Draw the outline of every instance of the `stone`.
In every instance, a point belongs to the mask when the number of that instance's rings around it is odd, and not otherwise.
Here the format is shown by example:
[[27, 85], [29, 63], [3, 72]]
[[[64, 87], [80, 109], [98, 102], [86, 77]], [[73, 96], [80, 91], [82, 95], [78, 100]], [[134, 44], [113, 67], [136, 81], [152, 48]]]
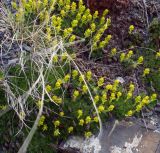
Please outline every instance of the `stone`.
[[144, 134], [142, 139], [138, 147], [140, 153], [160, 153], [160, 152], [157, 152], [158, 149], [160, 144], [160, 133], [152, 132], [153, 131], [149, 131]]

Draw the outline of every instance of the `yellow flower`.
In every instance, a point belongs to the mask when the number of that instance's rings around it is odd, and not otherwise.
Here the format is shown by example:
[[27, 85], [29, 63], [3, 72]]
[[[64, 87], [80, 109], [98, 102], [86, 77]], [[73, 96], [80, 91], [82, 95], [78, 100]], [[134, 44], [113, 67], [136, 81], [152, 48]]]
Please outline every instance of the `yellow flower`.
[[[0, 109], [4, 111], [5, 110], [7, 109], [7, 105], [0, 105]], [[24, 117], [21, 118], [24, 118], [25, 117], [25, 115], [23, 112], [24, 115], [21, 116], [24, 116]]]
[[68, 55], [67, 52], [63, 52], [65, 53], [62, 53], [61, 57], [62, 61], [67, 59]]
[[149, 96], [145, 96], [142, 100], [142, 104], [145, 105], [145, 104], [149, 104]]
[[95, 121], [93, 122], [97, 122], [98, 124], [99, 120], [97, 116], [95, 116], [93, 120]]
[[84, 35], [86, 38], [90, 36], [91, 34], [91, 29], [87, 29], [84, 34]]
[[75, 26], [76, 28], [78, 24], [78, 20], [73, 20], [71, 23], [71, 24], [74, 29]]
[[65, 5], [66, 12], [68, 12], [70, 9], [70, 5]]
[[159, 52], [156, 53], [156, 58], [160, 58], [160, 49]]
[[88, 22], [92, 20], [92, 15], [90, 13], [87, 18]]
[[101, 34], [97, 33], [99, 34], [96, 34], [93, 38], [93, 40], [94, 44], [100, 40], [101, 36]]
[[114, 82], [113, 87], [114, 89], [112, 90], [116, 91], [117, 90], [117, 86], [118, 86], [120, 82], [117, 78]]
[[79, 125], [82, 126], [84, 125], [84, 120], [82, 119], [79, 120]]
[[83, 15], [81, 19], [82, 23], [85, 23], [87, 19], [86, 15]]
[[92, 133], [90, 132], [85, 132], [85, 137], [88, 138], [92, 136]]
[[64, 116], [64, 112], [62, 111], [58, 114], [62, 117]]
[[60, 135], [59, 129], [56, 129], [54, 132], [54, 136], [56, 136], [56, 137]]
[[70, 5], [71, 1], [72, 0], [65, 0], [65, 4], [68, 5]]
[[125, 53], [121, 53], [120, 56], [120, 62], [123, 62], [125, 59], [126, 54]]
[[77, 70], [73, 70], [72, 72], [72, 76], [74, 80], [76, 77], [77, 75], [78, 77], [78, 71]]
[[77, 4], [74, 2], [72, 2], [71, 7], [71, 9], [72, 13], [76, 11]]
[[88, 81], [90, 81], [92, 77], [92, 73], [93, 72], [89, 71], [86, 73], [86, 77]]
[[55, 27], [57, 33], [59, 33], [61, 29], [61, 26], [56, 26], [58, 27]]
[[73, 93], [73, 98], [76, 99], [79, 95], [79, 91], [77, 90], [76, 89]]
[[104, 106], [102, 105], [101, 104], [98, 108], [99, 113], [103, 112], [104, 110]]
[[58, 0], [58, 4], [61, 6], [65, 5], [64, 4], [64, 1], [62, 0]]
[[73, 32], [73, 28], [66, 28], [68, 29], [64, 29], [63, 35], [65, 36], [63, 37], [66, 37], [72, 33]]
[[102, 16], [100, 20], [100, 23], [101, 25], [104, 24], [106, 19], [104, 19], [106, 18]]
[[141, 109], [142, 111], [142, 105], [140, 104], [136, 106], [136, 110], [138, 113]]
[[113, 86], [114, 85], [109, 84], [107, 86], [106, 84], [106, 88], [107, 92], [108, 90], [112, 90]]
[[141, 96], [138, 96], [135, 98], [135, 102], [138, 103], [141, 101]]
[[91, 26], [91, 31], [94, 32], [95, 32], [96, 28], [96, 24], [94, 23], [92, 23]]
[[80, 75], [79, 78], [79, 82], [82, 83], [84, 79], [84, 75]]
[[140, 56], [137, 61], [138, 64], [142, 64], [144, 60], [143, 56]]
[[122, 95], [122, 93], [121, 92], [117, 92], [117, 98], [119, 99]]
[[115, 48], [114, 47], [111, 51], [111, 56], [115, 56], [117, 52], [117, 49]]
[[38, 126], [42, 126], [43, 125], [45, 120], [45, 116], [43, 114], [40, 118], [38, 125]]
[[130, 112], [129, 110], [125, 116], [128, 116], [129, 117], [133, 115], [133, 111], [131, 109]]
[[97, 43], [98, 42], [94, 42], [92, 46], [93, 50], [96, 50], [98, 48]]
[[19, 8], [16, 14], [16, 21], [18, 22], [23, 21], [24, 12], [23, 8]]
[[[99, 29], [98, 32], [98, 33], [102, 35], [104, 33], [105, 29], [104, 27], [103, 27]], [[106, 41], [102, 41], [105, 43], [106, 43]]]
[[68, 82], [70, 78], [70, 74], [66, 74], [68, 75], [65, 75], [64, 80], [64, 82]]
[[131, 34], [135, 28], [134, 29], [134, 25], [130, 25], [129, 30], [129, 34]]
[[[40, 10], [40, 8], [42, 4], [41, 0], [38, 0], [37, 3], [37, 10]], [[25, 4], [25, 6], [26, 6], [26, 5]]]
[[93, 13], [93, 19], [96, 19], [98, 16], [98, 11], [95, 11], [94, 15]]
[[112, 37], [112, 35], [107, 35], [107, 37], [105, 39], [106, 44], [108, 44], [108, 43]]
[[91, 117], [89, 116], [87, 116], [85, 120], [86, 124], [90, 123], [91, 121]]
[[79, 109], [77, 112], [78, 113], [78, 117], [76, 118], [80, 118], [83, 114], [83, 111]]
[[102, 76], [98, 81], [98, 87], [99, 87], [103, 86], [104, 82], [104, 78]]
[[49, 85], [48, 84], [45, 88], [47, 92], [50, 92], [52, 89], [53, 88]]
[[81, 6], [79, 6], [79, 11], [77, 11], [81, 14], [83, 14], [84, 10], [85, 10], [85, 6], [83, 5]]
[[133, 51], [131, 49], [126, 56], [127, 59], [130, 59], [133, 54]]
[[52, 97], [53, 102], [58, 103], [56, 104], [61, 104], [62, 102], [62, 98], [60, 98], [55, 95], [53, 96]]
[[83, 93], [87, 93], [88, 89], [86, 85], [83, 85], [82, 88]]
[[61, 79], [58, 79], [55, 85], [55, 88], [58, 89], [61, 87], [62, 81]]
[[153, 101], [157, 99], [157, 94], [155, 93], [151, 95], [151, 101]]
[[116, 99], [116, 97], [115, 93], [111, 93], [110, 98], [111, 101]]
[[57, 63], [58, 61], [58, 57], [59, 56], [55, 55], [52, 60], [53, 60], [54, 63]]
[[128, 92], [127, 95], [127, 100], [131, 98], [132, 97], [132, 93], [130, 92]]
[[91, 9], [87, 8], [84, 14], [87, 16], [90, 14], [90, 10]]
[[106, 16], [109, 12], [108, 8], [107, 10], [106, 8], [103, 12], [103, 16]]
[[145, 76], [149, 74], [150, 73], [150, 69], [149, 68], [145, 68], [143, 72], [143, 76]]
[[57, 24], [60, 26], [62, 22], [62, 18], [61, 17], [57, 17]]
[[69, 42], [71, 42], [75, 41], [76, 37], [77, 36], [73, 35], [69, 38]]
[[42, 105], [42, 101], [40, 99], [36, 104], [39, 109]]
[[67, 13], [63, 10], [61, 10], [60, 13], [63, 18], [66, 14]]
[[79, 0], [79, 6], [83, 5], [83, 0]]
[[68, 133], [74, 132], [73, 131], [73, 126], [70, 126], [68, 129]]
[[99, 95], [97, 95], [94, 97], [94, 101], [96, 104], [99, 100], [100, 99]]
[[80, 20], [81, 18], [81, 14], [79, 12], [76, 16], [76, 20]]
[[43, 5], [45, 8], [48, 4], [48, 0], [43, 0]]
[[131, 83], [129, 87], [129, 91], [132, 92], [133, 92], [135, 88], [134, 84]]
[[47, 34], [50, 34], [51, 33], [51, 29], [52, 28], [48, 27], [46, 29]]
[[104, 103], [107, 101], [107, 94], [105, 93], [103, 93], [101, 99], [103, 104]]
[[17, 9], [17, 3], [15, 2], [11, 2], [12, 7], [15, 9]]
[[114, 105], [110, 105], [108, 109], [108, 111], [112, 111], [113, 110], [115, 106]]
[[60, 125], [60, 121], [58, 120], [57, 120], [53, 122], [54, 126], [57, 127]]
[[107, 18], [106, 27], [107, 30], [108, 26], [112, 25], [111, 24], [111, 19], [109, 18]]
[[43, 131], [47, 131], [48, 130], [48, 126], [45, 124], [44, 124], [42, 129]]

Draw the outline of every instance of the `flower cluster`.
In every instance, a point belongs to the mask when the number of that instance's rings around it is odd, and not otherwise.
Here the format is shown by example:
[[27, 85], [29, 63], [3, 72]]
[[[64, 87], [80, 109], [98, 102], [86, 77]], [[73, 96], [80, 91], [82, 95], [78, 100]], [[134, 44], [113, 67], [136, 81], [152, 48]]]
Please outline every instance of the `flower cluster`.
[[[79, 73], [79, 71], [75, 69], [72, 69], [69, 74], [66, 70], [66, 73], [62, 77], [53, 83], [46, 85], [46, 93], [50, 95], [51, 99], [47, 101], [51, 101], [52, 100], [61, 107], [58, 107], [51, 102], [53, 108], [56, 112], [56, 116], [53, 121], [52, 129], [54, 129], [53, 136], [61, 139], [65, 131], [65, 135], [73, 134], [76, 130], [78, 128], [82, 135], [82, 132], [86, 138], [90, 137], [98, 128], [99, 123], [99, 119], [96, 113], [92, 104], [94, 102], [97, 107], [98, 112], [103, 122], [108, 114], [112, 114], [118, 117], [129, 117], [139, 112], [146, 106], [157, 99], [157, 95], [155, 93], [150, 96], [142, 94], [143, 95], [135, 95], [135, 90], [136, 86], [132, 81], [124, 88], [119, 80], [117, 79], [112, 82], [106, 82], [106, 77], [99, 77], [95, 83], [96, 78], [91, 70], [89, 70], [83, 73]], [[45, 120], [45, 116], [42, 116], [39, 125], [42, 126], [42, 130], [45, 131], [50, 128], [48, 124], [44, 124]], [[145, 76], [148, 75], [148, 69], [145, 69], [144, 72]], [[93, 99], [90, 98], [89, 93], [90, 91], [93, 95]], [[143, 60], [139, 60], [140, 63]], [[62, 95], [63, 91], [65, 94]]]
[[[22, 22], [28, 21], [28, 17], [30, 20], [30, 16], [35, 17], [37, 21], [36, 24], [44, 24], [45, 26], [44, 32], [46, 33], [46, 41], [51, 42], [52, 42], [53, 39], [57, 34], [61, 36], [65, 43], [66, 42], [72, 42], [80, 38], [86, 37], [86, 41], [91, 40], [92, 45], [91, 45], [93, 50], [97, 50], [98, 49], [103, 48], [108, 44], [112, 37], [111, 35], [108, 35], [102, 40], [104, 32], [108, 29], [111, 24], [111, 19], [109, 18], [106, 19], [106, 15], [110, 12], [109, 11], [108, 9], [104, 10], [104, 11], [101, 17], [98, 12], [99, 11], [95, 11], [92, 15], [89, 8], [88, 8], [84, 5], [83, 0], [80, 0], [79, 2], [59, 0], [55, 1], [56, 0], [28, 0], [30, 1], [23, 0], [22, 5], [15, 2], [12, 2], [12, 7], [17, 11], [16, 13], [16, 17], [17, 21]], [[78, 29], [82, 29], [80, 33]], [[55, 61], [57, 62], [56, 58]], [[67, 19], [66, 17], [67, 14]]]
[[[150, 96], [144, 94], [144, 92], [137, 96], [135, 90], [136, 86], [132, 81], [125, 87], [118, 79], [107, 82], [107, 78], [101, 75], [98, 79], [90, 69], [85, 72], [82, 72], [78, 69], [74, 69], [74, 67], [68, 59], [68, 57], [77, 58], [74, 49], [69, 46], [79, 40], [83, 41], [84, 38], [85, 43], [91, 44], [91, 50], [95, 51], [106, 47], [112, 38], [112, 34], [105, 35], [105, 32], [111, 24], [111, 19], [105, 16], [110, 12], [106, 8], [100, 17], [97, 11], [91, 13], [89, 9], [83, 4], [83, 0], [76, 1], [76, 2], [69, 0], [23, 0], [21, 5], [12, 1], [12, 7], [16, 10], [16, 14], [15, 18], [18, 23], [24, 23], [32, 18], [36, 17], [35, 21], [36, 27], [43, 25], [42, 29], [45, 39], [46, 45], [59, 43], [54, 37], [58, 37], [64, 43], [66, 50], [61, 53], [58, 52], [52, 59], [54, 67], [52, 73], [46, 75], [47, 81], [45, 88], [44, 104], [48, 109], [45, 111], [50, 118], [52, 124], [48, 123], [45, 115], [42, 115], [39, 121], [39, 127], [41, 127], [44, 132], [53, 131], [52, 135], [58, 139], [59, 138], [65, 137], [76, 132], [83, 135], [88, 139], [98, 129], [99, 121], [99, 115], [103, 122], [111, 115], [118, 117], [116, 118], [125, 117], [129, 117], [140, 111], [146, 106], [157, 99], [157, 95], [155, 92]], [[126, 62], [131, 62], [135, 69], [136, 68], [143, 65], [145, 57], [141, 56], [139, 57], [135, 57], [134, 51], [130, 49], [125, 52], [120, 52], [119, 60], [122, 64]], [[143, 72], [143, 78], [150, 74], [150, 68], [145, 68]], [[111, 48], [111, 57], [117, 54], [117, 48]], [[134, 31], [134, 27], [132, 24], [129, 28], [130, 35]], [[160, 53], [156, 52], [156, 59], [160, 58]], [[40, 100], [37, 104], [39, 109], [42, 104]], [[98, 109], [95, 111], [94, 105]]]

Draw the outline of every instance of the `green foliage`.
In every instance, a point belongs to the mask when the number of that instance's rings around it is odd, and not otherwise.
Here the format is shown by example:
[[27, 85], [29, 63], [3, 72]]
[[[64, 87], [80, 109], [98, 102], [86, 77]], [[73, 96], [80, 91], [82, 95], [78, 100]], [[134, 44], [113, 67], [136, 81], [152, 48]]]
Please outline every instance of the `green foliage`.
[[160, 20], [158, 18], [154, 18], [151, 24], [149, 29], [150, 35], [150, 37], [151, 43], [155, 44], [155, 42], [159, 43], [158, 42], [156, 42], [160, 40]]
[[[43, 25], [44, 31], [46, 34], [45, 38], [46, 40], [46, 44], [49, 43], [53, 43], [54, 39], [57, 35], [61, 37], [64, 43], [70, 43], [72, 42], [77, 43], [74, 41], [83, 41], [83, 38], [85, 38], [85, 42], [84, 43], [88, 48], [89, 51], [93, 52], [93, 56], [94, 56], [100, 52], [103, 52], [99, 49], [103, 48], [108, 45], [109, 42], [112, 37], [111, 35], [108, 35], [104, 37], [104, 33], [108, 28], [110, 26], [111, 22], [110, 18], [106, 19], [105, 20], [105, 16], [108, 11], [109, 10], [105, 10], [105, 12], [103, 16], [102, 17], [98, 16], [98, 10], [97, 12], [96, 10], [94, 14], [91, 14], [89, 9], [84, 5], [82, 0], [81, 0], [77, 3], [78, 2], [65, 1], [61, 0], [53, 1], [55, 0], [47, 1], [39, 0], [37, 3], [36, 0], [28, 1], [24, 0], [22, 3], [18, 4], [14, 2], [12, 3], [13, 9], [14, 7], [17, 11], [15, 19], [17, 24], [24, 24], [24, 26], [28, 26], [33, 25], [33, 20], [35, 23], [36, 27]], [[72, 53], [74, 52], [73, 50]]]

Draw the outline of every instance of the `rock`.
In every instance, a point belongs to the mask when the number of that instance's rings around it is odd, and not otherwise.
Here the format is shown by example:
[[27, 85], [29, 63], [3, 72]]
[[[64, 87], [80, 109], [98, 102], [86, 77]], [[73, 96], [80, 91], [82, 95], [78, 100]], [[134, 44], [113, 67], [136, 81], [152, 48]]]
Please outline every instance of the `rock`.
[[17, 58], [13, 59], [8, 61], [8, 65], [13, 65], [17, 63], [19, 59]]
[[138, 147], [139, 152], [142, 153], [160, 153], [160, 152], [157, 152], [158, 147], [159, 149], [160, 141], [160, 135], [159, 133], [149, 132], [151, 131], [147, 132], [144, 134], [142, 139]]
[[84, 137], [73, 136], [71, 137], [67, 140], [63, 146], [63, 148], [66, 148], [67, 150], [68, 147], [73, 148], [75, 147], [76, 148], [80, 151], [78, 152], [87, 153], [100, 153], [98, 152], [102, 149], [101, 148], [100, 142], [98, 138], [93, 136], [93, 137], [86, 139], [82, 138]]
[[59, 148], [57, 149], [57, 153], [79, 153], [81, 152], [77, 149], [68, 147], [69, 148]]
[[155, 111], [159, 113], [160, 113], [160, 107], [155, 107]]
[[150, 111], [142, 114], [144, 115], [142, 116], [147, 117], [153, 115], [153, 113], [154, 112]]
[[116, 80], [117, 80], [122, 84], [126, 81], [121, 77], [117, 77]]
[[[160, 117], [156, 116], [154, 116], [155, 119], [150, 119], [151, 121], [147, 121], [147, 129], [143, 127], [142, 126], [139, 119], [135, 120], [127, 121], [122, 121], [118, 124], [110, 137], [108, 139], [108, 133], [110, 132], [111, 128], [110, 126], [110, 129], [104, 129], [103, 134], [103, 136], [101, 140], [101, 144], [102, 150], [99, 152], [102, 153], [160, 153], [160, 152], [156, 152], [156, 150], [159, 150], [160, 137], [160, 133], [157, 132], [159, 132], [155, 122], [152, 124], [152, 120], [156, 120]], [[158, 124], [160, 125], [160, 121]]]
[[23, 44], [23, 50], [30, 52], [31, 51], [31, 47], [25, 44]]

